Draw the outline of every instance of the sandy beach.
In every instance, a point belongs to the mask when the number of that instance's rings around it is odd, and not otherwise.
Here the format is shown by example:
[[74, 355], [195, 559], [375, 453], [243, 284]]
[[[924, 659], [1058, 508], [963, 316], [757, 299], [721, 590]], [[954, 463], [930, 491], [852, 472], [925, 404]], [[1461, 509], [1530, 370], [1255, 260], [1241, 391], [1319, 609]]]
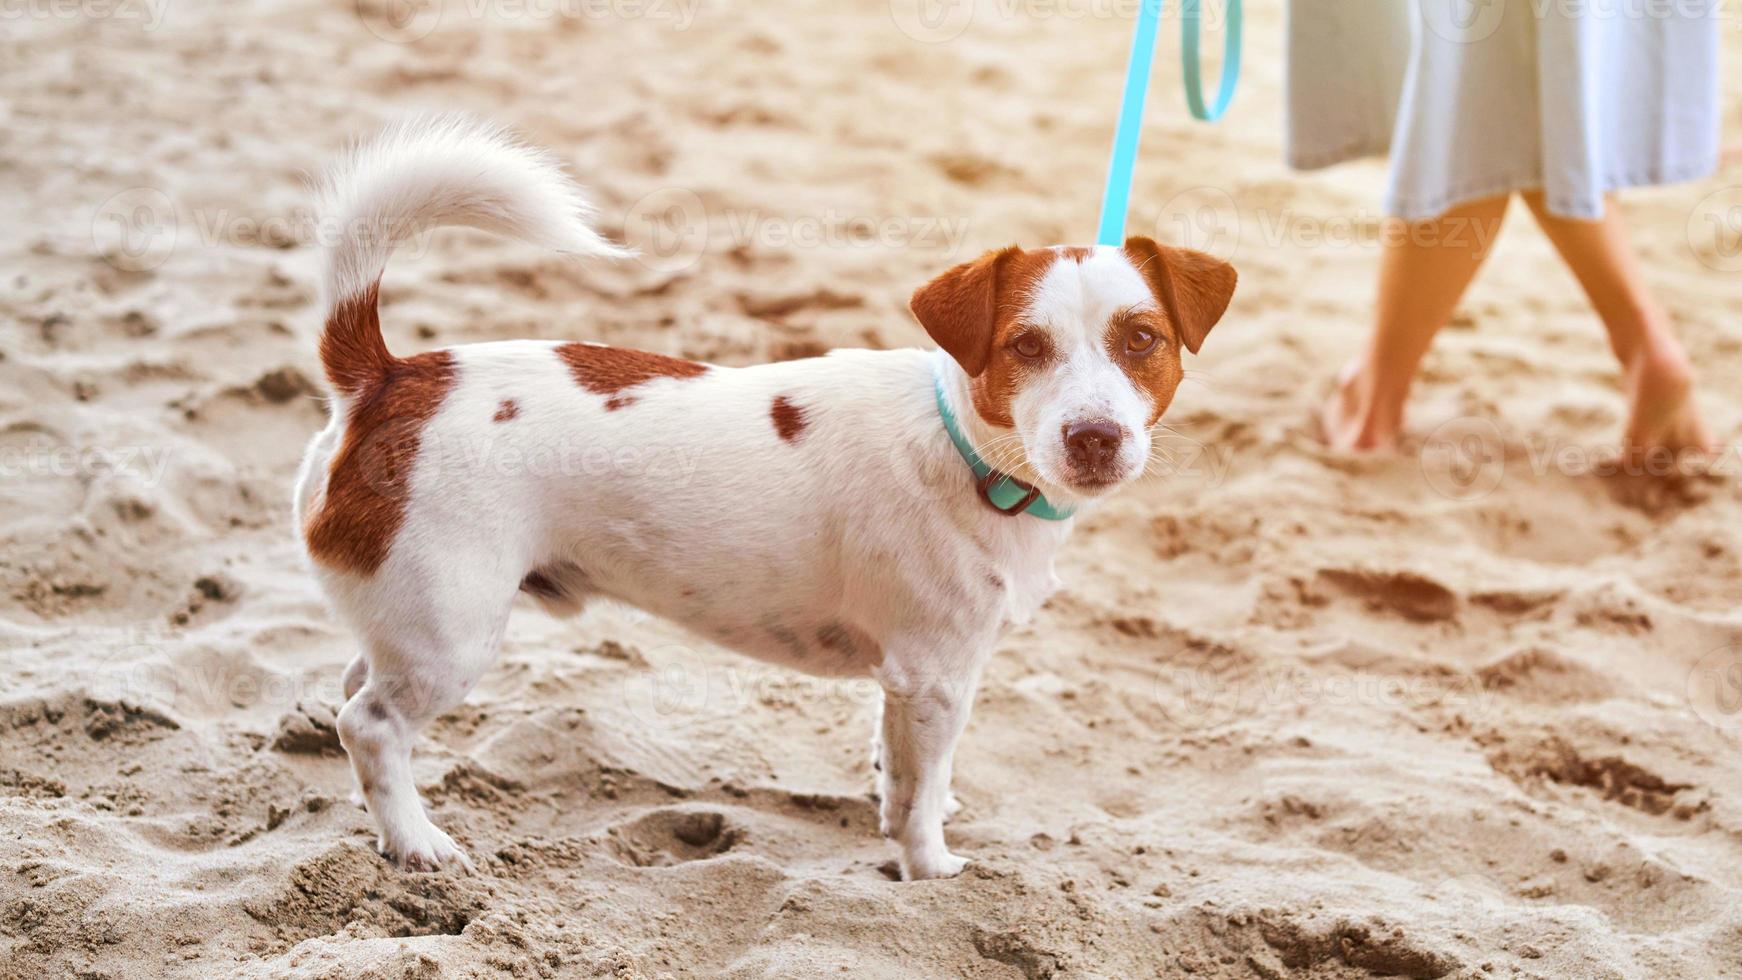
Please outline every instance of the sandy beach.
[[[1352, 460], [1325, 451], [1312, 420], [1332, 376], [1366, 331], [1378, 250], [1382, 161], [1294, 175], [1281, 162], [1283, 9], [1273, 0], [1251, 4], [1244, 84], [1225, 123], [1191, 123], [1183, 108], [1173, 7], [1163, 28], [1129, 229], [1233, 260], [1241, 286], [1167, 416], [1174, 462], [1083, 519], [1058, 564], [1065, 589], [999, 645], [956, 760], [951, 847], [973, 863], [956, 879], [902, 884], [878, 825], [868, 754], [876, 687], [770, 669], [622, 607], [561, 621], [524, 602], [493, 672], [420, 742], [415, 773], [435, 820], [471, 852], [478, 873], [403, 874], [380, 857], [332, 725], [354, 641], [323, 605], [292, 526], [289, 491], [304, 444], [323, 423], [310, 176], [350, 140], [419, 110], [463, 110], [509, 126], [565, 161], [599, 205], [602, 231], [643, 251], [637, 261], [577, 263], [475, 232], [445, 229], [396, 257], [383, 284], [382, 325], [396, 354], [515, 336], [603, 341], [729, 365], [928, 342], [905, 308], [913, 287], [988, 248], [1091, 240], [1129, 37], [1129, 5], [1104, 4], [830, 5], [812, 0], [456, 0], [418, 8], [383, 0], [203, 4], [179, 0], [20, 4], [0, 14], [0, 257], [0, 979], [177, 977], [1742, 977], [1742, 404], [1742, 170], [1625, 196], [1641, 253], [1695, 358], [1703, 408], [1728, 451], [1700, 475], [1616, 473], [1604, 463], [1625, 418], [1615, 363], [1577, 286], [1522, 210], [1424, 368], [1404, 453]], [[1742, 24], [1725, 20], [1725, 131], [1742, 135]]]

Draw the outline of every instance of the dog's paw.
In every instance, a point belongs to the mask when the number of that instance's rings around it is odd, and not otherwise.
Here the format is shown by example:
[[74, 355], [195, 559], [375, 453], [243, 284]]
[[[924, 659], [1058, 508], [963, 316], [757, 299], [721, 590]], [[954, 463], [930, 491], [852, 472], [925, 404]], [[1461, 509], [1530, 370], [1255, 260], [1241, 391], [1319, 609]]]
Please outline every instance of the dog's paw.
[[969, 862], [967, 858], [960, 857], [944, 850], [929, 854], [904, 856], [901, 863], [902, 877], [904, 881], [912, 881], [955, 877], [960, 874]]
[[470, 873], [476, 870], [471, 860], [449, 835], [427, 822], [424, 828], [398, 835], [393, 841], [383, 838], [380, 842], [381, 853], [403, 870], [411, 872], [434, 872], [446, 869]]

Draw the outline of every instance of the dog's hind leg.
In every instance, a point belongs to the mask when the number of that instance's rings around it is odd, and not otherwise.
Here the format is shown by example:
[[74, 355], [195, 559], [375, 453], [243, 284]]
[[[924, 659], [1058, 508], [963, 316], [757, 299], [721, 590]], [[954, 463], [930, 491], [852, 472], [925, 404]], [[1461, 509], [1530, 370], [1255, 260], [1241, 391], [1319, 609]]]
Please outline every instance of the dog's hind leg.
[[362, 687], [368, 676], [368, 660], [360, 654], [351, 661], [345, 670], [342, 681], [344, 698], [346, 702], [352, 699]]
[[447, 865], [471, 865], [457, 844], [429, 820], [416, 788], [411, 763], [413, 746], [419, 732], [432, 718], [458, 705], [495, 659], [516, 584], [509, 580], [487, 588], [475, 582], [462, 582], [441, 570], [478, 567], [447, 556], [442, 564], [400, 580], [396, 589], [388, 582], [372, 582], [369, 589], [391, 589], [392, 602], [375, 605], [378, 618], [358, 624], [365, 644], [366, 678], [338, 715], [338, 733], [353, 765], [364, 800], [378, 827], [380, 851], [409, 870], [436, 870]]

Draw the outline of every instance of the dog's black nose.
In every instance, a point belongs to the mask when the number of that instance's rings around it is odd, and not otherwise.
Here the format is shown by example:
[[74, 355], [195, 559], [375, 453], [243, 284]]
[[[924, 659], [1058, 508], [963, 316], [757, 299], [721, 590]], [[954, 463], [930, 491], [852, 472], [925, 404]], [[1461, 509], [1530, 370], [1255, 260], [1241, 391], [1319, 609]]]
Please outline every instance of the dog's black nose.
[[1080, 472], [1089, 475], [1102, 475], [1114, 461], [1123, 439], [1123, 431], [1121, 427], [1109, 421], [1088, 421], [1068, 424], [1064, 427], [1063, 438], [1071, 465]]

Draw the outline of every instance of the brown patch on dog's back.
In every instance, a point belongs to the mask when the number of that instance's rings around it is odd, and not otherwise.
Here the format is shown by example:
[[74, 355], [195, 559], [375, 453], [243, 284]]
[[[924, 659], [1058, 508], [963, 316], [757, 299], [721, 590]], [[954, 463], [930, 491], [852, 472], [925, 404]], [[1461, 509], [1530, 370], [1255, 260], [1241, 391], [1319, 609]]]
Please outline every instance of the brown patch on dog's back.
[[[353, 391], [342, 444], [329, 463], [324, 496], [318, 509], [310, 515], [303, 531], [310, 557], [325, 565], [364, 575], [373, 573], [385, 559], [404, 517], [410, 472], [421, 445], [423, 429], [452, 389], [456, 372], [452, 352], [435, 351], [404, 359], [392, 358], [379, 376], [369, 378]], [[344, 392], [346, 382], [334, 376], [333, 383]]]
[[782, 440], [790, 443], [795, 441], [808, 425], [805, 410], [790, 400], [784, 395], [774, 397], [771, 405], [770, 416], [777, 433]]
[[568, 366], [577, 384], [592, 393], [609, 396], [605, 407], [609, 410], [618, 410], [634, 403], [634, 398], [622, 395], [625, 390], [658, 378], [680, 379], [697, 377], [709, 369], [704, 364], [645, 351], [579, 343], [567, 343], [556, 348], [556, 353]]
[[492, 417], [492, 421], [499, 423], [509, 421], [517, 417], [520, 412], [516, 401], [512, 399], [504, 399]]

